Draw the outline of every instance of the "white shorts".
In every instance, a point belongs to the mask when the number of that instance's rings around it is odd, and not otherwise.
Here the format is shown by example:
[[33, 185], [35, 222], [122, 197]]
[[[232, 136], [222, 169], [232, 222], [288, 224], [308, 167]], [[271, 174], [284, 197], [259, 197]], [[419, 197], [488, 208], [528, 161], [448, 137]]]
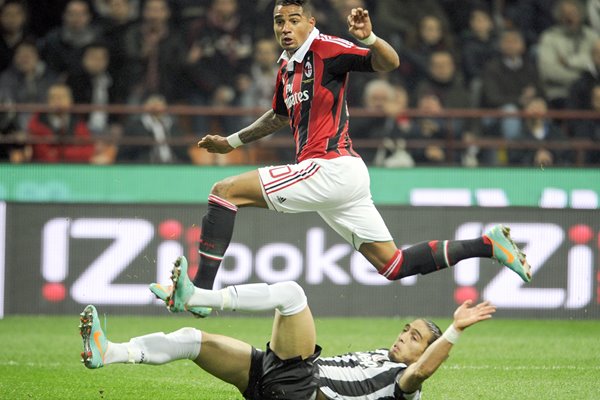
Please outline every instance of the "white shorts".
[[330, 226], [357, 250], [362, 243], [391, 241], [392, 237], [380, 214], [373, 204], [370, 189], [370, 179], [367, 168], [361, 157], [344, 156], [333, 159], [309, 159], [296, 164], [258, 168], [264, 197], [270, 209], [286, 213], [317, 212], [329, 226]]

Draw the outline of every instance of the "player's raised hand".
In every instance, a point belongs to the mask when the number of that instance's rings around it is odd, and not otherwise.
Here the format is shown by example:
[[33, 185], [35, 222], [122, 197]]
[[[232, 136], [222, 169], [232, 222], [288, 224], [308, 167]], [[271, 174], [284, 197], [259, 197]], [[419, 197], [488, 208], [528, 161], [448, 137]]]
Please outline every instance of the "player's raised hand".
[[222, 136], [218, 135], [207, 135], [198, 142], [197, 147], [206, 149], [210, 153], [218, 153], [223, 154], [231, 152], [234, 148], [230, 146], [226, 138]]
[[489, 319], [491, 318], [493, 313], [496, 311], [496, 307], [488, 301], [483, 302], [473, 306], [472, 300], [467, 300], [457, 308], [454, 314], [454, 320], [453, 324], [457, 330], [462, 330], [478, 322]]
[[367, 38], [371, 34], [372, 30], [372, 24], [370, 19], [368, 10], [361, 8], [353, 8], [350, 14], [347, 18], [348, 26], [349, 33], [353, 35], [357, 39], [361, 40]]

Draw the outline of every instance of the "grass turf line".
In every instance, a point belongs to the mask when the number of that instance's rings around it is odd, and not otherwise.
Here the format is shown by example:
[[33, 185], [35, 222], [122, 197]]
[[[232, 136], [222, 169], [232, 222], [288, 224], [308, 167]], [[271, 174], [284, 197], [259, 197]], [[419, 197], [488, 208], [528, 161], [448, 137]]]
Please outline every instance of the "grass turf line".
[[[481, 324], [467, 331], [453, 350], [449, 359], [424, 386], [423, 399], [591, 399], [600, 399], [600, 321], [516, 320], [495, 319]], [[0, 399], [140, 399], [147, 398], [192, 399], [242, 399], [237, 390], [203, 372], [190, 361], [179, 361], [165, 366], [129, 365], [111, 365], [99, 370], [87, 370], [80, 362], [81, 340], [77, 330], [78, 317], [12, 316], [0, 321]], [[158, 331], [170, 332], [186, 325], [212, 332], [233, 336], [262, 348], [270, 336], [271, 318], [214, 317], [203, 320], [179, 317], [112, 317], [108, 316], [108, 338], [113, 341], [125, 341], [132, 337]], [[324, 347], [323, 356], [389, 346], [408, 319], [317, 318], [318, 343]], [[451, 320], [435, 319], [444, 330]]]

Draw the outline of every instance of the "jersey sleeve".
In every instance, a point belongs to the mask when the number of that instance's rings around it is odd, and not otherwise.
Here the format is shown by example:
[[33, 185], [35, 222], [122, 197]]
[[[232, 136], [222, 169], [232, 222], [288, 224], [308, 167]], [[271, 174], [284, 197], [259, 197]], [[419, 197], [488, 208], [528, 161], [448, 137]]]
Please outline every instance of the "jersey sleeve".
[[320, 35], [318, 43], [316, 43], [315, 50], [326, 62], [328, 72], [335, 75], [344, 74], [352, 71], [365, 72], [374, 72], [372, 65], [372, 55], [370, 50], [366, 48], [360, 47], [353, 43], [344, 39], [334, 36]]
[[371, 59], [372, 58], [370, 50], [366, 55], [352, 54], [342, 54], [329, 61], [328, 66], [329, 72], [333, 74], [343, 74], [351, 71], [366, 72], [374, 72]]
[[275, 85], [275, 89], [272, 104], [272, 108], [275, 113], [279, 115], [288, 116], [288, 111], [284, 101], [284, 89], [282, 81], [282, 72], [285, 68], [285, 66], [281, 66], [283, 67], [279, 69], [277, 76]]
[[411, 393], [406, 393], [400, 388], [399, 384], [400, 378], [407, 369], [403, 369], [403, 370], [399, 372], [395, 380], [395, 384], [394, 397], [397, 400], [421, 400], [421, 387], [415, 391]]

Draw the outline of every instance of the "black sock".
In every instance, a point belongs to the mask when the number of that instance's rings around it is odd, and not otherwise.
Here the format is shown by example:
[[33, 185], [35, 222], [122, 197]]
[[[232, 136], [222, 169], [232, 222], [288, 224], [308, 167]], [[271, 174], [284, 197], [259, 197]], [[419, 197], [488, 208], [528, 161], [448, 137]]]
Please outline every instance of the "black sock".
[[232, 237], [237, 210], [236, 206], [216, 196], [209, 195], [208, 210], [202, 221], [199, 249], [200, 260], [198, 269], [193, 280], [194, 286], [205, 289], [212, 289], [220, 265], [224, 254], [228, 247]]
[[[452, 266], [462, 260], [475, 257], [488, 258], [492, 257], [493, 253], [493, 247], [487, 238], [481, 237], [476, 239], [462, 240], [432, 241], [428, 242], [434, 259], [438, 269]], [[434, 271], [428, 271], [428, 273]]]
[[479, 257], [492, 257], [493, 248], [490, 242], [484, 237], [470, 240], [455, 240], [422, 242], [401, 251], [397, 253], [383, 269], [380, 273], [390, 280], [395, 280], [414, 275], [419, 274], [425, 275], [448, 267], [454, 265], [460, 261], [468, 258]]

